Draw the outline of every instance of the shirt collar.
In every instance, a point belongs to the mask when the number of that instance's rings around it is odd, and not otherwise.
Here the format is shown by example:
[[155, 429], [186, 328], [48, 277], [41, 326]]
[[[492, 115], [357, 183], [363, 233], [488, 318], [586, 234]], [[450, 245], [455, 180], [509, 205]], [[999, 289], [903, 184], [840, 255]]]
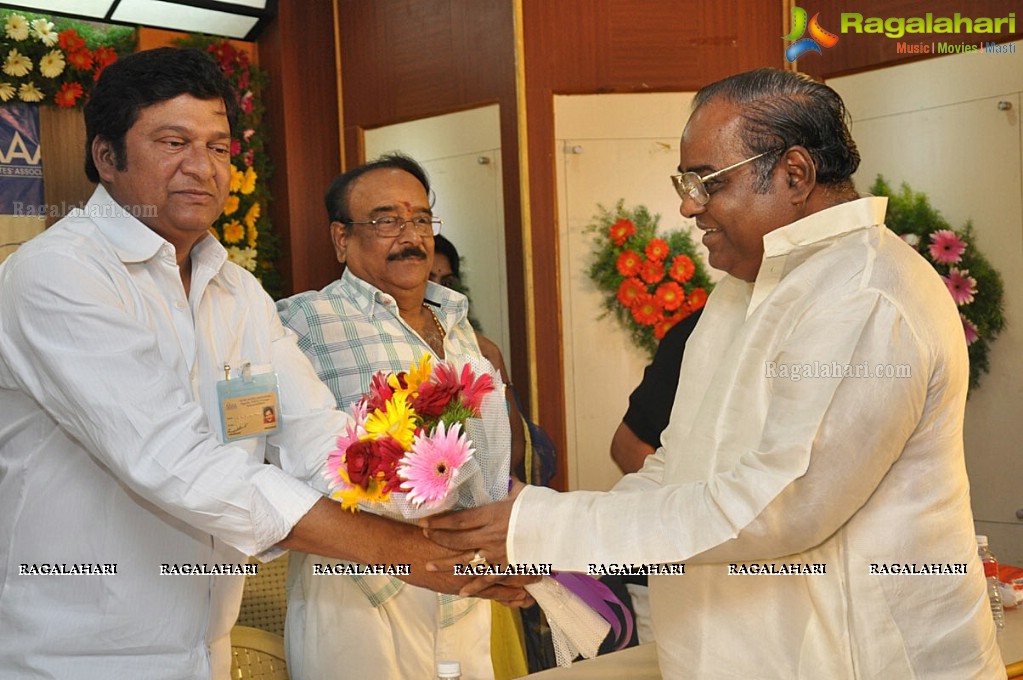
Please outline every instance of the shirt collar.
[[764, 236], [764, 257], [753, 288], [747, 312], [747, 319], [776, 287], [783, 277], [799, 260], [798, 252], [802, 249], [814, 252], [809, 246], [855, 231], [883, 224], [887, 201], [886, 197], [864, 197], [819, 211], [790, 224], [770, 232]]
[[[341, 283], [354, 303], [372, 316], [380, 306], [391, 309], [397, 314], [396, 300], [390, 294], [386, 293], [352, 273], [350, 268], [346, 268], [341, 277]], [[461, 293], [428, 281], [424, 300], [437, 305], [432, 307], [446, 329], [468, 315], [468, 299]]]
[[[167, 252], [173, 254], [173, 246], [161, 236], [144, 224], [114, 200], [101, 183], [95, 190], [81, 215], [91, 220], [114, 249], [123, 263], [135, 263], [148, 261], [157, 255], [165, 247]], [[192, 251], [193, 269], [196, 264], [215, 271], [219, 270], [227, 258], [227, 253], [223, 246], [211, 235], [207, 235], [196, 243]]]

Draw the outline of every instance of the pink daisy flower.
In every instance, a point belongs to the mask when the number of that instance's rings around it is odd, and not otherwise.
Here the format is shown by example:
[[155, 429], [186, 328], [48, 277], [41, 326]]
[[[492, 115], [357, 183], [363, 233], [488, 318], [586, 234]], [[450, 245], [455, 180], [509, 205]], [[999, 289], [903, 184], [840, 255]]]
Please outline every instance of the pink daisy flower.
[[959, 270], [951, 268], [948, 276], [942, 277], [946, 285], [957, 305], [960, 306], [972, 303], [977, 292], [976, 283], [976, 279], [969, 276], [969, 270]]
[[930, 256], [936, 262], [946, 264], [958, 263], [967, 246], [966, 242], [952, 231], [947, 229], [933, 232], [930, 236], [931, 242], [929, 249]]
[[352, 407], [352, 421], [348, 424], [344, 433], [337, 438], [337, 448], [328, 454], [327, 465], [324, 476], [330, 484], [330, 489], [351, 487], [340, 474], [340, 468], [345, 465], [345, 454], [350, 446], [366, 435], [364, 425], [367, 413], [365, 402], [361, 400]]
[[979, 333], [977, 327], [963, 314], [960, 315], [963, 326], [965, 336], [968, 346], [979, 339]]
[[401, 485], [401, 489], [408, 492], [408, 500], [418, 507], [434, 508], [440, 506], [453, 488], [460, 468], [474, 453], [471, 442], [461, 430], [461, 425], [455, 422], [446, 430], [442, 421], [431, 436], [417, 436], [413, 443], [411, 451], [405, 455], [399, 463], [398, 474], [405, 480]]

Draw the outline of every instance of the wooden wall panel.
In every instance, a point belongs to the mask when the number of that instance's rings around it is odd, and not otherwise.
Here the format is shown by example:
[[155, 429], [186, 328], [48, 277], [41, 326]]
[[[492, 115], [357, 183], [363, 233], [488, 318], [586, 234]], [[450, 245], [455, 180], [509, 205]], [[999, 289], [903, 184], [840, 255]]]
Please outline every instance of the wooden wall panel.
[[[797, 61], [800, 70], [822, 79], [864, 71], [922, 59], [931, 58], [936, 55], [921, 55], [899, 54], [896, 47], [899, 42], [914, 43], [936, 41], [977, 44], [982, 41], [1004, 42], [1023, 38], [1023, 4], [1016, 0], [927, 0], [859, 0], [853, 4], [846, 0], [799, 0], [798, 5], [806, 10], [810, 18], [819, 12], [821, 26], [839, 36], [839, 42], [821, 55], [811, 54]], [[957, 12], [964, 17], [1007, 17], [1011, 11], [1016, 13], [1016, 31], [995, 35], [973, 34], [935, 34], [925, 35], [909, 34], [899, 39], [892, 39], [880, 34], [840, 33], [842, 12], [859, 12], [865, 17], [922, 17], [929, 12], [935, 17], [952, 17]]]
[[283, 256], [279, 262], [287, 294], [322, 287], [338, 276], [339, 268], [329, 243], [328, 223], [323, 205], [323, 194], [340, 167], [338, 112], [332, 0], [304, 0], [300, 3], [284, 2], [278, 3], [278, 13], [259, 40], [260, 65], [269, 72], [270, 88], [267, 98], [267, 118], [270, 128], [269, 146], [275, 169], [270, 188], [274, 199], [270, 207], [275, 231], [282, 239]]

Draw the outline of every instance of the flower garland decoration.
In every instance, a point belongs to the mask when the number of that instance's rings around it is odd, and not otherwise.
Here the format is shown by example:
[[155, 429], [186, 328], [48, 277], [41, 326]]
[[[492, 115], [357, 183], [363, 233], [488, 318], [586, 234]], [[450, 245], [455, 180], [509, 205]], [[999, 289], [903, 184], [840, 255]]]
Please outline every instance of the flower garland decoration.
[[672, 326], [703, 307], [713, 286], [688, 232], [680, 229], [663, 236], [658, 236], [659, 215], [651, 215], [646, 207], [624, 208], [624, 199], [620, 199], [610, 211], [600, 204], [593, 221], [586, 229], [596, 234], [594, 258], [589, 271], [590, 278], [604, 294], [603, 306], [607, 313], [614, 315], [631, 336], [634, 343], [653, 357], [659, 341]]
[[372, 377], [369, 390], [352, 408], [353, 421], [337, 442], [338, 448], [328, 454], [326, 477], [332, 489], [332, 495], [346, 509], [357, 511], [360, 503], [387, 503], [393, 492], [400, 492], [416, 508], [439, 509], [462, 481], [459, 472], [475, 453], [474, 445], [464, 430], [467, 418], [479, 418], [483, 398], [494, 390], [493, 378], [487, 374], [477, 376], [467, 364], [460, 372], [448, 361], [433, 367], [431, 356], [427, 354], [407, 371], [386, 374], [379, 372]]
[[1004, 327], [1003, 284], [1000, 274], [975, 246], [975, 236], [970, 221], [961, 229], [955, 229], [932, 207], [924, 194], [913, 192], [907, 183], [902, 184], [900, 193], [893, 192], [883, 176], [879, 175], [870, 190], [873, 195], [889, 197], [885, 225], [920, 253], [934, 268], [945, 283], [959, 310], [970, 361], [970, 390], [978, 387], [981, 374], [989, 371], [990, 343]]
[[262, 94], [267, 82], [267, 73], [252, 65], [248, 53], [237, 49], [227, 40], [194, 35], [176, 42], [179, 46], [200, 49], [216, 61], [237, 94], [240, 113], [237, 130], [238, 136], [231, 143], [231, 167], [230, 192], [223, 212], [211, 228], [211, 232], [226, 248], [229, 260], [253, 273], [272, 297], [277, 298], [283, 294], [283, 281], [273, 262], [280, 254], [279, 239], [272, 231], [268, 208], [271, 198], [268, 185], [273, 168], [266, 150], [265, 111]]
[[119, 56], [133, 52], [135, 45], [135, 30], [130, 28], [110, 26], [100, 29], [93, 25], [62, 19], [59, 27], [45, 16], [28, 13], [9, 12], [0, 16], [3, 26], [0, 44], [0, 103], [19, 102], [56, 106], [60, 108], [77, 108], [83, 106], [93, 85], [105, 67], [114, 62]]

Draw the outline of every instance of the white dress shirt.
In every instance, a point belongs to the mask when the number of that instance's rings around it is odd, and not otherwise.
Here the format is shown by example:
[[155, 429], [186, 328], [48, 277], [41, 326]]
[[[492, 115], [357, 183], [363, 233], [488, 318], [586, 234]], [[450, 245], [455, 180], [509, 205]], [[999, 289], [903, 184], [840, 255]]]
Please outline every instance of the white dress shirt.
[[[611, 492], [559, 494], [530, 486], [514, 505], [508, 541], [509, 562], [552, 562], [555, 568], [585, 571], [589, 564], [685, 562], [685, 575], [650, 577], [650, 598], [660, 665], [665, 678], [1004, 678], [974, 537], [961, 434], [969, 367], [962, 326], [952, 298], [930, 265], [882, 224], [886, 199], [865, 198], [822, 211], [766, 235], [763, 266], [754, 285], [727, 276], [715, 289], [686, 349], [671, 419], [658, 450], [639, 473], [626, 476]], [[728, 575], [758, 565], [794, 564], [823, 565], [824, 573], [797, 575]], [[941, 565], [967, 574], [876, 574], [891, 564]]]
[[[226, 260], [225, 248], [208, 236], [193, 249], [191, 288], [186, 300], [172, 245], [122, 210], [100, 186], [83, 211], [76, 211], [22, 247], [0, 266], [0, 547], [0, 673], [2, 677], [175, 679], [229, 677], [229, 631], [237, 616], [244, 576], [160, 575], [162, 565], [245, 564], [247, 554], [270, 554], [321, 495], [263, 459], [266, 454], [301, 478], [320, 474], [308, 451], [328, 452], [346, 420], [277, 316], [274, 303], [250, 274]], [[237, 367], [248, 361], [256, 372], [275, 370], [280, 382], [280, 432], [223, 445], [215, 383], [224, 377], [224, 363]], [[116, 565], [115, 575], [24, 575], [21, 564]]]

